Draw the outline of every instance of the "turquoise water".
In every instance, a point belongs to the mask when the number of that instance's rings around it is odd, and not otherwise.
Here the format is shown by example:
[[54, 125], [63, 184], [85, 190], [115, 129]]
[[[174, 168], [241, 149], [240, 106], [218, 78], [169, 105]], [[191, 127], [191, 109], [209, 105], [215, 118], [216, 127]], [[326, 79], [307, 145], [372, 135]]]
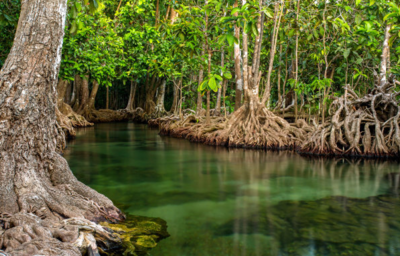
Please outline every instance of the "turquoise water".
[[171, 237], [164, 240], [150, 254], [155, 256], [230, 255], [246, 256], [251, 255], [400, 255], [400, 203], [397, 197], [396, 183], [389, 180], [395, 176], [388, 174], [400, 172], [398, 163], [367, 160], [360, 161], [316, 159], [307, 159], [290, 152], [270, 152], [250, 150], [217, 148], [196, 144], [183, 140], [159, 136], [157, 130], [149, 130], [147, 126], [130, 123], [113, 123], [109, 124], [97, 124], [94, 128], [78, 129], [76, 140], [69, 142], [65, 156], [78, 179], [107, 196], [126, 213], [161, 218], [167, 221]]

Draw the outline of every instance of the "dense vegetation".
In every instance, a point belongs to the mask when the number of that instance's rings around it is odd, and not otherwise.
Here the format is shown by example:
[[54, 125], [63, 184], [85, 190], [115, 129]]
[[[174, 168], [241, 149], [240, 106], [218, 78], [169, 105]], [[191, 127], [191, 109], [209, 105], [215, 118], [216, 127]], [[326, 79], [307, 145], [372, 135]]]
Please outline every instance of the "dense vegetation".
[[329, 1], [325, 0], [269, 1], [219, 1], [215, 0], [195, 1], [136, 0], [132, 1], [92, 0], [5, 0], [0, 3], [0, 152], [0, 249], [11, 255], [98, 255], [100, 251], [108, 253], [142, 255], [167, 235], [164, 222], [140, 221], [120, 226], [107, 225], [105, 230], [98, 222], [120, 222], [126, 217], [108, 198], [77, 180], [61, 153], [65, 147], [65, 134], [74, 137], [74, 127], [92, 126], [95, 122], [125, 121], [133, 119], [159, 128], [161, 133], [213, 145], [270, 149], [294, 149], [302, 153], [355, 156], [396, 157], [400, 156], [400, 83], [396, 77], [400, 72], [400, 8], [397, 3], [381, 0]]
[[[396, 3], [382, 0], [316, 1], [217, 1], [167, 1], [163, 0], [145, 1], [86, 0], [82, 1], [69, 1], [68, 18], [60, 73], [59, 94], [59, 120], [73, 134], [72, 126], [78, 127], [101, 121], [124, 120], [138, 108], [143, 120], [174, 114], [180, 117], [182, 123], [174, 126], [183, 126], [187, 123], [199, 122], [208, 125], [177, 132], [180, 137], [191, 137], [198, 141], [206, 141], [210, 144], [261, 147], [289, 147], [300, 144], [311, 133], [325, 129], [308, 126], [329, 123], [338, 107], [338, 99], [348, 94], [361, 98], [374, 90], [382, 66], [382, 55], [386, 53], [384, 77], [400, 74], [399, 64], [400, 42], [400, 9]], [[381, 150], [364, 150], [356, 146], [362, 136], [369, 132], [364, 128], [367, 121], [360, 121], [360, 125], [346, 123], [353, 135], [335, 125], [336, 129], [326, 141], [329, 151], [319, 150], [324, 144], [308, 146], [305, 151], [315, 151], [319, 153], [339, 153], [355, 149], [358, 154], [382, 154]], [[10, 46], [12, 30], [18, 17], [18, 0], [10, 0], [1, 4], [1, 31], [8, 31], [0, 43], [0, 58], [4, 59]], [[380, 118], [383, 124], [397, 113], [395, 109], [391, 109], [392, 115]], [[387, 52], [383, 45], [387, 27], [389, 34]], [[353, 138], [357, 134], [352, 126], [358, 127], [361, 133], [358, 140]], [[393, 150], [385, 149], [384, 153], [397, 152], [399, 144], [395, 144]], [[124, 109], [124, 111], [98, 111], [94, 109]], [[197, 114], [189, 120], [183, 121], [183, 115]], [[397, 129], [391, 124], [390, 132], [383, 129], [385, 136]], [[345, 113], [336, 113], [340, 116], [338, 123], [343, 123]], [[389, 94], [398, 90], [391, 85]], [[236, 110], [235, 114], [226, 121], [226, 117]], [[325, 134], [314, 135], [327, 138]], [[359, 113], [351, 119], [358, 119]], [[375, 138], [373, 127], [371, 137]], [[347, 138], [342, 139], [342, 132]]]

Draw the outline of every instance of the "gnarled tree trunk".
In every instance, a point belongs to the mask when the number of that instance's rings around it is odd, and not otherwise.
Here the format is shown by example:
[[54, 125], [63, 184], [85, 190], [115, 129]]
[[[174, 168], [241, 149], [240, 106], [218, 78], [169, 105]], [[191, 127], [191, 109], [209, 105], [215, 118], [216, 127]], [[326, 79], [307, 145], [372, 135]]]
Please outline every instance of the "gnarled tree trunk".
[[0, 73], [0, 183], [0, 209], [3, 219], [2, 225], [6, 230], [1, 237], [1, 247], [7, 251], [16, 255], [80, 255], [80, 251], [71, 244], [78, 237], [78, 231], [69, 230], [66, 221], [64, 226], [58, 224], [62, 219], [75, 217], [82, 220], [120, 220], [124, 217], [109, 199], [78, 181], [72, 173], [65, 159], [58, 153], [64, 139], [64, 133], [56, 121], [56, 105], [57, 93], [56, 88], [61, 56], [67, 5], [66, 0], [30, 0], [22, 2], [20, 19], [11, 51]]

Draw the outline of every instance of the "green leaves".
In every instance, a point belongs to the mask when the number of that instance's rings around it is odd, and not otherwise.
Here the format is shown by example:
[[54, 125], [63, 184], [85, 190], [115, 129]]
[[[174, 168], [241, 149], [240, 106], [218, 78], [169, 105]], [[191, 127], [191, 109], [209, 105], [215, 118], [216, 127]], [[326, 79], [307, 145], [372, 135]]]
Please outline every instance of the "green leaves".
[[273, 10], [269, 8], [265, 7], [266, 8], [262, 8], [264, 9], [262, 10], [266, 16], [272, 19], [274, 15], [273, 14]]
[[232, 74], [228, 71], [223, 74], [224, 78], [230, 80], [228, 79], [232, 79]]
[[215, 78], [216, 77], [211, 77], [209, 80], [208, 84], [209, 88], [215, 92], [219, 91], [218, 90], [217, 84]]
[[198, 88], [198, 90], [199, 92], [204, 91], [213, 90], [211, 91], [217, 92], [220, 87], [221, 87], [219, 81], [223, 81], [223, 79], [220, 75], [216, 74], [211, 74], [202, 82]]
[[351, 52], [351, 51], [350, 47], [349, 49], [346, 49], [343, 54], [343, 55], [346, 60], [349, 56]]
[[226, 38], [230, 46], [232, 46], [234, 44], [235, 40], [234, 34], [233, 36], [231, 33], [228, 33], [226, 36]]
[[70, 34], [75, 34], [77, 31], [78, 26], [77, 25], [76, 21], [73, 21], [71, 25], [70, 29], [69, 33], [70, 31]]
[[99, 6], [97, 1], [95, 0], [90, 0], [89, 3], [89, 8], [91, 12], [92, 13], [93, 13], [97, 10]]
[[369, 6], [371, 6], [375, 4], [375, 0], [370, 0], [370, 2]]

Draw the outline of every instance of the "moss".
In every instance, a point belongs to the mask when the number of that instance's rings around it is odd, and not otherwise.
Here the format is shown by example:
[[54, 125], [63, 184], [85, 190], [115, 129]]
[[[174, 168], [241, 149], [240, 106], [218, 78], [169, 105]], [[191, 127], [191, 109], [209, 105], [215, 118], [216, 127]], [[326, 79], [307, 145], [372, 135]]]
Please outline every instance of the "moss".
[[142, 255], [146, 255], [149, 250], [157, 246], [157, 243], [161, 240], [167, 238], [169, 235], [167, 231], [167, 226], [165, 221], [159, 218], [154, 218], [128, 215], [127, 220], [121, 223], [117, 224], [112, 224], [104, 222], [99, 224], [114, 231], [120, 237], [123, 242], [123, 247], [116, 251], [111, 253], [111, 255], [133, 255], [138, 256]]
[[136, 244], [141, 246], [143, 247], [150, 248], [154, 248], [157, 244], [151, 236], [139, 236], [138, 238], [137, 236]]

